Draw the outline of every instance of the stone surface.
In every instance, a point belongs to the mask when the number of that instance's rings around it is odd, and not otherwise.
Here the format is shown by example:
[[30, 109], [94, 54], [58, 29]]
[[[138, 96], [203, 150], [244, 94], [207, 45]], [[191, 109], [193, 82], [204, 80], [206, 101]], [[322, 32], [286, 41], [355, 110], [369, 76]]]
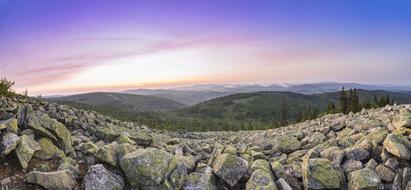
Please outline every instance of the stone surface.
[[251, 175], [251, 176], [246, 185], [246, 189], [249, 190], [276, 190], [278, 189], [273, 177], [272, 172], [261, 169], [256, 169]]
[[41, 148], [41, 149], [35, 152], [33, 156], [37, 158], [39, 158], [45, 160], [55, 157], [56, 158], [65, 158], [66, 156], [63, 151], [53, 144], [52, 140], [51, 140], [48, 138], [40, 138], [38, 142]]
[[35, 152], [41, 149], [40, 145], [33, 139], [30, 137], [26, 135], [22, 135], [24, 136], [21, 136], [19, 143], [15, 151], [20, 163], [22, 168], [25, 169], [28, 167], [28, 164]]
[[206, 174], [195, 172], [194, 172], [190, 174], [185, 178], [184, 186], [183, 184], [183, 190], [217, 190], [216, 181], [215, 176], [212, 174]]
[[248, 169], [248, 165], [247, 161], [239, 157], [229, 154], [224, 153], [218, 156], [212, 167], [215, 174], [229, 185], [232, 187], [236, 185], [237, 183], [243, 176], [247, 171]]
[[171, 174], [172, 170], [176, 168], [177, 164], [176, 158], [171, 154], [161, 150], [150, 148], [146, 149], [139, 149], [134, 152], [128, 154], [123, 157], [120, 161], [120, 165], [126, 176], [127, 176], [128, 180], [133, 187], [144, 187], [157, 186], [161, 184]]
[[367, 168], [363, 168], [365, 169], [358, 170], [349, 174], [348, 177], [348, 189], [351, 190], [361, 190], [365, 189], [372, 190], [376, 190], [380, 189], [381, 181], [378, 175], [373, 171]]
[[391, 153], [392, 154], [402, 159], [408, 160], [411, 158], [411, 154], [410, 151], [405, 144], [410, 142], [408, 140], [404, 139], [401, 135], [397, 134], [389, 134], [384, 141], [384, 149]]
[[393, 124], [396, 128], [400, 128], [404, 127], [407, 128], [411, 128], [411, 112], [409, 110], [405, 109], [403, 109], [402, 111], [401, 109], [401, 114], [397, 115], [393, 120]]
[[35, 184], [40, 186], [48, 190], [71, 190], [76, 186], [76, 182], [71, 172], [67, 170], [62, 170], [64, 171], [48, 172], [41, 172], [37, 171], [31, 172], [27, 175], [26, 180], [29, 183]]
[[7, 133], [2, 136], [1, 150], [3, 155], [7, 155], [13, 150], [16, 148], [20, 140], [20, 137], [13, 133]]
[[123, 190], [124, 188], [124, 181], [122, 177], [117, 175], [106, 169], [103, 165], [99, 164], [97, 165], [91, 166], [88, 170], [88, 171], [84, 178], [83, 183], [84, 190]]
[[330, 161], [326, 159], [320, 158], [315, 158], [313, 159], [305, 159], [302, 164], [302, 170], [304, 186], [305, 189], [341, 189], [341, 182], [340, 175], [338, 171], [334, 169]]

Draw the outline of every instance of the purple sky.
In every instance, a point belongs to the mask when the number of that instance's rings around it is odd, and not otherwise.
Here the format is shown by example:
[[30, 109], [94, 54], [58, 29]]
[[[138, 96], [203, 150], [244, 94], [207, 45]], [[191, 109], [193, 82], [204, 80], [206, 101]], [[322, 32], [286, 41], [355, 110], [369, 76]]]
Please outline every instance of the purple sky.
[[146, 0], [148, 1], [128, 0], [0, 0], [0, 76], [16, 81], [16, 91], [20, 92], [28, 87], [30, 94], [50, 94], [73, 93], [92, 91], [107, 91], [141, 87], [153, 88], [201, 83], [268, 83], [338, 81], [345, 82], [409, 84], [411, 80], [411, 36], [411, 4], [407, 1], [397, 1], [393, 3], [387, 0], [343, 1], [314, 0], [307, 3], [292, 0], [252, 1], [232, 0], [182, 1]]

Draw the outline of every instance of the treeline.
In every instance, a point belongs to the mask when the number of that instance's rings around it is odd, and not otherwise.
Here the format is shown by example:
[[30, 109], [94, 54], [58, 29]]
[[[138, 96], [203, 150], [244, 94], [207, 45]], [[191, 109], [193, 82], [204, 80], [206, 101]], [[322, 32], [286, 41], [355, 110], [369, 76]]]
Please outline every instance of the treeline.
[[387, 105], [392, 105], [394, 104], [394, 100], [387, 94], [386, 96], [382, 96], [378, 98], [375, 94], [373, 102], [370, 102], [366, 99], [364, 99], [362, 103], [360, 103], [359, 94], [358, 96], [357, 90], [356, 88], [347, 90], [346, 92], [344, 86], [340, 92], [339, 91], [338, 108], [333, 102], [329, 102], [326, 113], [330, 114], [337, 113], [341, 113], [348, 114], [351, 112], [355, 113], [360, 111], [363, 109], [367, 109], [374, 108], [383, 107]]

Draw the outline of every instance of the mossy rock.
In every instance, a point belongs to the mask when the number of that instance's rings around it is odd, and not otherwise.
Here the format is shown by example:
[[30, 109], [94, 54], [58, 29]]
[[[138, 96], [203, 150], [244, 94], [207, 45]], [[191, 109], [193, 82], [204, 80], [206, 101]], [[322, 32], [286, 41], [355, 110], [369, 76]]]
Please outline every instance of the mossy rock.
[[87, 142], [83, 144], [82, 147], [83, 152], [87, 155], [92, 155], [96, 154], [99, 149], [99, 147], [92, 142]]
[[116, 142], [112, 142], [112, 143], [106, 145], [98, 149], [98, 150], [95, 155], [98, 160], [102, 162], [110, 165], [114, 167], [116, 167], [118, 162], [118, 155], [117, 153], [118, 149], [118, 145]]
[[53, 141], [53, 143], [62, 149], [64, 153], [68, 154], [69, 153], [74, 153], [73, 144], [73, 140], [70, 132], [63, 124], [43, 113], [39, 111], [33, 111], [32, 108], [27, 108], [27, 113], [25, 124], [25, 126], [33, 130], [35, 134], [40, 136], [47, 137]]
[[277, 142], [278, 142], [277, 146], [280, 151], [287, 154], [300, 149], [301, 148], [301, 144], [299, 140], [295, 137], [289, 136], [283, 136], [285, 137], [280, 137]]
[[254, 162], [251, 166], [250, 168], [251, 172], [255, 171], [256, 170], [261, 169], [268, 172], [271, 172], [270, 163], [268, 161], [261, 159], [259, 159], [255, 161]]
[[53, 190], [72, 190], [76, 185], [77, 184], [72, 173], [68, 170], [61, 170], [63, 171], [47, 172], [43, 172], [35, 171], [28, 174], [26, 178], [27, 183], [35, 184], [40, 186], [46, 189]]
[[385, 140], [383, 144], [384, 145], [384, 149], [386, 150], [397, 157], [402, 158], [400, 159], [410, 160], [411, 156], [411, 152], [409, 151], [410, 141], [401, 135], [397, 134], [389, 134]]
[[23, 169], [26, 169], [28, 166], [28, 164], [35, 152], [41, 149], [40, 145], [32, 138], [26, 135], [22, 135], [15, 151], [18, 158]]
[[134, 145], [137, 143], [128, 137], [130, 136], [124, 135], [119, 136], [116, 140], [116, 142], [120, 143], [118, 144], [127, 143], [133, 145]]
[[53, 157], [63, 158], [66, 157], [66, 156], [62, 150], [61, 150], [55, 145], [53, 143], [49, 138], [41, 138], [38, 142], [41, 148], [41, 150], [39, 150], [34, 153], [34, 157], [45, 160], [49, 159]]
[[171, 172], [175, 169], [177, 165], [177, 161], [175, 157], [171, 154], [162, 150], [151, 148], [146, 149], [139, 149], [133, 152], [126, 155], [120, 159], [120, 165], [123, 171], [127, 177], [129, 182], [132, 187], [138, 187], [144, 189], [144, 187], [151, 187], [161, 185], [169, 176]]
[[246, 184], [246, 190], [278, 190], [277, 186], [271, 173], [272, 172], [267, 172], [266, 170], [258, 169], [252, 173], [250, 178]]
[[6, 131], [11, 133], [18, 134], [19, 127], [18, 126], [18, 120], [15, 118], [11, 118], [3, 121], [0, 121], [0, 130], [5, 129], [6, 129]]
[[183, 187], [184, 190], [217, 190], [216, 183], [216, 179], [214, 175], [212, 174], [206, 174], [195, 172], [191, 172], [185, 179], [185, 181]]
[[115, 130], [109, 127], [105, 127], [103, 128], [98, 128], [95, 133], [97, 137], [101, 140], [105, 141], [106, 142], [111, 142], [113, 141], [120, 136], [118, 132], [114, 131]]
[[150, 146], [153, 142], [153, 138], [148, 134], [144, 133], [137, 133], [130, 136], [130, 138], [134, 141], [135, 141], [137, 145], [141, 146], [146, 147]]
[[376, 190], [380, 189], [381, 183], [381, 181], [378, 175], [372, 170], [368, 168], [363, 169], [352, 172], [348, 175], [348, 189], [351, 190], [360, 190], [364, 189], [371, 190]]
[[334, 169], [330, 161], [326, 159], [322, 158], [316, 158], [312, 159], [304, 159], [302, 165], [303, 183], [305, 189], [341, 189], [341, 181], [339, 171]]
[[214, 173], [229, 185], [233, 188], [237, 183], [243, 176], [248, 170], [248, 165], [247, 161], [240, 157], [225, 153], [223, 153], [217, 157], [213, 164], [213, 169]]

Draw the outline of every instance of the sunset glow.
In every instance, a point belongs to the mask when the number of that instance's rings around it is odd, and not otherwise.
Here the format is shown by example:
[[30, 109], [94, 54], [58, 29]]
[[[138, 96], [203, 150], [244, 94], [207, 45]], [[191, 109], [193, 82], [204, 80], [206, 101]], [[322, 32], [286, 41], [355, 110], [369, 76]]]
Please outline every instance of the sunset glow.
[[115, 91], [133, 88], [153, 88], [177, 86], [204, 83], [284, 83], [330, 81], [357, 82], [373, 84], [380, 83], [405, 84], [411, 82], [411, 36], [411, 3], [402, 0], [392, 4], [386, 1], [320, 1], [316, 3], [296, 1], [176, 1], [75, 0], [67, 1], [40, 0], [36, 1], [20, 0], [0, 0], [0, 75], [16, 82], [16, 91], [20, 92], [27, 88], [32, 95], [66, 94], [93, 91]]

